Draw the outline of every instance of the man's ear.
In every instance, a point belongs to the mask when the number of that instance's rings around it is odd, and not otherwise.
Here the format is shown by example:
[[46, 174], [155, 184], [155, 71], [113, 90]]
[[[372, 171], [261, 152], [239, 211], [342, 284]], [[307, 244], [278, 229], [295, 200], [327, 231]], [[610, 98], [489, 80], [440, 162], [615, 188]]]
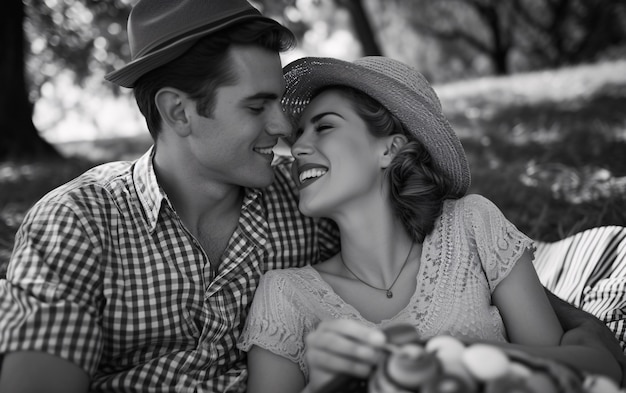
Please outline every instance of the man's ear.
[[155, 103], [161, 118], [164, 124], [181, 136], [185, 136], [190, 132], [189, 125], [189, 121], [185, 109], [185, 105], [186, 95], [179, 90], [173, 88], [165, 87], [156, 92], [155, 99]]
[[393, 134], [385, 138], [385, 149], [381, 158], [381, 168], [387, 168], [400, 149], [408, 142], [408, 138], [404, 135], [400, 134]]

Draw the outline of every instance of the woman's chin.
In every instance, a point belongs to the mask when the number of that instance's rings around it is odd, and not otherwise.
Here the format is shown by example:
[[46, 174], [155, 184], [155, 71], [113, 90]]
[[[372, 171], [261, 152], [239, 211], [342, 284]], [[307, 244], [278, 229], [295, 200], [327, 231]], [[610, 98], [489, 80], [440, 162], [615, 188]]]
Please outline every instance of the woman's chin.
[[324, 215], [321, 209], [308, 203], [305, 203], [301, 200], [299, 204], [299, 209], [301, 213], [309, 217], [319, 218], [320, 217], [324, 217]]

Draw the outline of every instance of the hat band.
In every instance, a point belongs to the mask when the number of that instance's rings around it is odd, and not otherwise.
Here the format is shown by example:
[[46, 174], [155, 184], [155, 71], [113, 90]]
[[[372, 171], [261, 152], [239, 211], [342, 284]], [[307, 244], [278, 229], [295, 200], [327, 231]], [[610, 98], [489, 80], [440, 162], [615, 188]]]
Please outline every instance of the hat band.
[[215, 27], [219, 26], [225, 22], [223, 21], [228, 21], [232, 19], [237, 19], [246, 15], [253, 16], [262, 16], [256, 9], [246, 9], [217, 20], [200, 26], [190, 30], [186, 30], [185, 32], [151, 47], [149, 46], [145, 48], [134, 56], [133, 60], [146, 56], [152, 53], [169, 46], [183, 39], [197, 34], [207, 30], [211, 30]]

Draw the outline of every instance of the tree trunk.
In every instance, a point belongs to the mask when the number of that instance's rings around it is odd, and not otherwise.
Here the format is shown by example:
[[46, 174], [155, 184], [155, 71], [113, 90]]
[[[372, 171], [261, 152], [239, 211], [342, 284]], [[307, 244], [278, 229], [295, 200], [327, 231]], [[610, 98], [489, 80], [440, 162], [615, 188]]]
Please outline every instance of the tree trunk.
[[57, 150], [40, 136], [32, 121], [33, 106], [29, 99], [25, 79], [25, 63], [23, 22], [25, 13], [24, 4], [21, 0], [6, 0], [4, 12], [0, 13], [0, 48], [3, 48], [3, 54], [0, 58], [0, 118], [0, 161], [11, 160], [23, 160], [61, 157]]
[[363, 47], [363, 56], [381, 56], [382, 54], [381, 50], [374, 35], [369, 19], [363, 5], [362, 0], [337, 0], [338, 5], [346, 8], [350, 12], [356, 33]]
[[499, 76], [508, 75], [510, 72], [508, 64], [508, 53], [506, 49], [500, 49], [498, 50], [494, 50], [491, 54], [491, 59], [493, 64], [494, 70], [494, 74]]

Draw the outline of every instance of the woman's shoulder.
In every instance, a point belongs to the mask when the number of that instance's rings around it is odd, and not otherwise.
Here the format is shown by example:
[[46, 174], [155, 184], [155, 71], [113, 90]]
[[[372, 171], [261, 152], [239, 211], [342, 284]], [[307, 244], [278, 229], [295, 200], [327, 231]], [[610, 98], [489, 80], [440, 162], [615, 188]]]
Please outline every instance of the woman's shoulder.
[[479, 194], [469, 194], [457, 199], [450, 199], [445, 201], [444, 209], [449, 211], [473, 214], [488, 214], [494, 211], [499, 211], [496, 205], [489, 199]]
[[337, 275], [335, 266], [336, 264], [336, 256], [324, 262], [317, 263], [315, 266], [309, 265], [298, 267], [271, 270], [266, 272], [261, 278], [260, 287], [264, 287], [265, 291], [296, 292], [298, 297], [302, 296], [314, 298], [322, 296], [330, 291], [330, 286], [324, 277], [326, 274], [333, 275]]
[[321, 305], [323, 299], [325, 299], [328, 292], [328, 286], [315, 269], [311, 265], [301, 267], [270, 270], [263, 275], [260, 282], [255, 295], [269, 300], [270, 304], [280, 304], [280, 307], [287, 308], [294, 307], [300, 310], [309, 310], [306, 312], [311, 312], [325, 306]]
[[495, 204], [492, 201], [482, 195], [478, 194], [469, 194], [457, 199], [450, 199], [446, 200], [446, 204], [447, 203], [455, 206], [472, 207], [493, 206]]
[[479, 194], [469, 194], [458, 199], [451, 199], [445, 201], [441, 217], [441, 225], [448, 228], [452, 231], [465, 232], [467, 231], [472, 232], [478, 227], [482, 227], [487, 223], [499, 223], [503, 220], [503, 215], [500, 209], [489, 199]]
[[302, 282], [302, 280], [310, 281], [311, 277], [315, 275], [315, 270], [309, 265], [304, 266], [280, 269], [275, 269], [267, 271], [261, 278], [261, 282], [265, 285], [273, 285], [296, 282]]

